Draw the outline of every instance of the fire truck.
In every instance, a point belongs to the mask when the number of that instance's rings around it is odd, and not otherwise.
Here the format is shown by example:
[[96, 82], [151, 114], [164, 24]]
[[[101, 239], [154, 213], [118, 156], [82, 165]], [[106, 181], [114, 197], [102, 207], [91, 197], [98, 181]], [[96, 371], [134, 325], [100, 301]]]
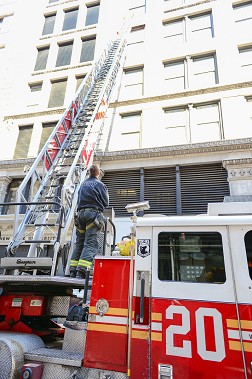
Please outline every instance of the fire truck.
[[[112, 210], [108, 210], [106, 226], [101, 235], [101, 247], [95, 258], [94, 267], [84, 281], [69, 277], [69, 264], [74, 243], [73, 215], [76, 207], [78, 190], [92, 162], [96, 146], [104, 127], [105, 116], [116, 78], [122, 66], [125, 53], [127, 27], [108, 46], [101, 58], [94, 64], [79, 90], [26, 175], [17, 192], [13, 239], [7, 247], [6, 256], [1, 258], [0, 291], [0, 379], [182, 379], [248, 379], [252, 377], [252, 319], [251, 315], [252, 267], [252, 205], [248, 202], [226, 202], [209, 204], [207, 213], [196, 216], [138, 216], [150, 207], [148, 201], [126, 205], [127, 212], [131, 213], [130, 243], [129, 256], [120, 255], [115, 249], [115, 229]], [[83, 293], [80, 304], [76, 292]], [[23, 245], [30, 247], [25, 255]]]

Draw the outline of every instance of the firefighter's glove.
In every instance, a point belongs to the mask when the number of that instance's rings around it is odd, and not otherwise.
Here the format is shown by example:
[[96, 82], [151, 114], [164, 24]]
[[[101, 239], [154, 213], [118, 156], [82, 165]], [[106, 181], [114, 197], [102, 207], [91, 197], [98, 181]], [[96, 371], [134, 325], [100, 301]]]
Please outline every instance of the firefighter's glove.
[[104, 231], [105, 227], [106, 219], [102, 214], [98, 214], [96, 218], [94, 220], [94, 222], [93, 220], [95, 226], [99, 229], [103, 231]]

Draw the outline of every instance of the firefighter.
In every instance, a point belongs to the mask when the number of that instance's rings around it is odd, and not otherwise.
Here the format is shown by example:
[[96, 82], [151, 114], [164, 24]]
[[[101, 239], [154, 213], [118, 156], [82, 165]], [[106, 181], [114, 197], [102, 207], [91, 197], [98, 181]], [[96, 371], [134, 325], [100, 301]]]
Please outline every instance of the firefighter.
[[91, 165], [89, 172], [89, 176], [81, 185], [78, 194], [77, 212], [75, 216], [76, 236], [76, 241], [70, 264], [70, 277], [74, 277], [82, 279], [85, 279], [87, 270], [92, 268], [94, 257], [97, 254], [99, 246], [99, 235], [105, 224], [106, 219], [103, 214], [104, 209], [109, 205], [109, 196], [106, 185], [99, 180], [100, 174], [100, 169], [98, 165]]

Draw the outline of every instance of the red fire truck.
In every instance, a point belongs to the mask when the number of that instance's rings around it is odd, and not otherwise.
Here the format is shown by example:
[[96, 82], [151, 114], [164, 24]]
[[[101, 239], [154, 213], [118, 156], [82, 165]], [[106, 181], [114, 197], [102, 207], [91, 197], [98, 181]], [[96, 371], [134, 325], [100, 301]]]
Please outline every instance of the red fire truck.
[[[251, 378], [252, 346], [252, 308], [251, 304], [252, 278], [252, 209], [250, 203], [209, 203], [208, 213], [196, 216], [154, 216], [136, 217], [137, 212], [147, 206], [147, 202], [130, 205], [127, 210], [133, 211], [131, 233], [131, 256], [96, 256], [87, 321], [73, 321], [66, 325], [62, 346], [47, 347], [40, 337], [34, 334], [15, 333], [15, 327], [0, 333], [0, 379], [37, 378], [44, 379], [86, 378], [179, 379], [236, 379]], [[35, 295], [31, 297], [14, 294], [6, 312], [14, 311], [28, 314], [31, 308], [36, 309], [38, 319], [44, 300]], [[6, 303], [4, 287], [1, 304]]]

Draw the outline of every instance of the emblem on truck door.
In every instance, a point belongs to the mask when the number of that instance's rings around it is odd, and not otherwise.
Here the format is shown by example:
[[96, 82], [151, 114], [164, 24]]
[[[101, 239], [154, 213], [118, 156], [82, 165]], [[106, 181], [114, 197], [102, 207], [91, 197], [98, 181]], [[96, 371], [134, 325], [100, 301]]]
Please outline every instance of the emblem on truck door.
[[144, 258], [150, 255], [150, 239], [138, 239], [137, 242], [137, 255], [138, 255]]

